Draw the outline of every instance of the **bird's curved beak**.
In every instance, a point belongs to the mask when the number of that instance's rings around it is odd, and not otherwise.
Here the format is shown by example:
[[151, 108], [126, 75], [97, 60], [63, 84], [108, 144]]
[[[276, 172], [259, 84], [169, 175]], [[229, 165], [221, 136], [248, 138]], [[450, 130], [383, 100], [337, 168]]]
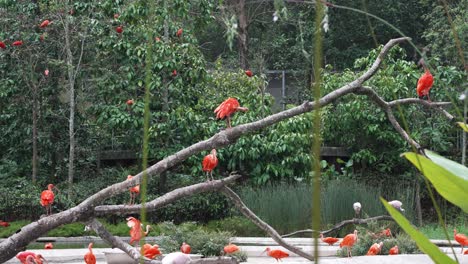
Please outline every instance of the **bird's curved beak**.
[[41, 256], [41, 258], [40, 258], [44, 263], [48, 264], [48, 262], [45, 258]]
[[259, 256], [262, 256], [266, 251], [265, 249]]

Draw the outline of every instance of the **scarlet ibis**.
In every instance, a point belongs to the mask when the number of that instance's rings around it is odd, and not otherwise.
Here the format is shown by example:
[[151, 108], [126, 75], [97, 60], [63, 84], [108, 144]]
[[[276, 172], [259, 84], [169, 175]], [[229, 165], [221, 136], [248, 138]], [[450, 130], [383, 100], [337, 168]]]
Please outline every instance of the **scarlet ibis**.
[[162, 264], [186, 264], [190, 262], [191, 261], [190, 256], [181, 252], [174, 252], [166, 255], [162, 260]]
[[156, 244], [152, 246], [149, 244], [144, 244], [142, 248], [143, 254], [146, 257], [150, 259], [154, 259], [156, 256], [161, 255], [161, 251], [159, 250], [159, 246]]
[[130, 106], [134, 104], [134, 100], [132, 99], [130, 99], [126, 101], [126, 103], [129, 107]]
[[177, 30], [176, 35], [177, 37], [181, 37], [182, 33], [183, 33], [183, 29], [181, 28]]
[[2, 49], [6, 49], [6, 44], [2, 41], [0, 41], [0, 48]]
[[210, 181], [210, 175], [212, 180], [214, 179], [212, 175], [212, 173], [214, 169], [217, 165], [218, 164], [218, 160], [216, 154], [216, 149], [212, 149], [211, 153], [205, 156], [202, 162], [202, 170], [206, 172], [207, 174], [207, 180]]
[[383, 246], [383, 242], [379, 242], [381, 243], [374, 243], [369, 249], [366, 255], [369, 256], [374, 255], [378, 255], [380, 252]]
[[53, 249], [53, 244], [51, 243], [46, 243], [44, 247], [44, 249]]
[[330, 237], [324, 237], [322, 233], [321, 232], [320, 237], [321, 241], [330, 245], [330, 246], [337, 242], [338, 242], [339, 239], [338, 238]]
[[52, 184], [48, 184], [48, 189], [43, 191], [41, 194], [41, 200], [40, 202], [42, 206], [46, 208], [46, 214], [48, 215], [52, 214], [52, 209], [51, 207], [54, 201], [55, 195], [53, 191], [52, 190], [56, 187]]
[[250, 70], [246, 70], [245, 73], [248, 77], [252, 77], [253, 75], [252, 71]]
[[353, 208], [355, 212], [355, 216], [356, 218], [360, 218], [360, 212], [362, 207], [360, 202], [356, 202], [353, 204]]
[[50, 21], [49, 20], [45, 20], [40, 24], [40, 28], [44, 28], [48, 26], [50, 23]]
[[29, 263], [34, 263], [30, 261], [35, 261], [35, 263], [40, 264], [44, 264], [42, 263], [45, 262], [47, 263], [47, 260], [40, 254], [36, 254], [33, 252], [29, 251], [25, 251], [17, 254], [16, 257], [22, 264], [27, 264], [28, 262], [27, 258], [29, 257]]
[[346, 235], [343, 239], [340, 244], [340, 248], [345, 247], [347, 248], [347, 255], [348, 257], [352, 257], [351, 250], [353, 246], [356, 242], [358, 238], [358, 231], [354, 229], [354, 233]]
[[84, 260], [86, 264], [96, 264], [96, 258], [92, 251], [93, 243], [89, 243], [88, 248], [89, 251], [84, 255]]
[[289, 255], [288, 253], [283, 251], [279, 249], [275, 249], [271, 250], [268, 246], [262, 253], [264, 252], [268, 253], [266, 254], [271, 257], [276, 259], [277, 262], [283, 258], [289, 257]]
[[468, 246], [468, 237], [466, 235], [458, 233], [456, 229], [454, 229], [454, 237], [456, 241], [460, 244], [461, 248], [461, 253], [463, 253], [463, 250], [464, 246]]
[[223, 249], [226, 254], [231, 254], [240, 250], [238, 246], [234, 244], [231, 243], [227, 245]]
[[241, 107], [237, 99], [235, 98], [230, 97], [221, 103], [214, 111], [216, 115], [217, 119], [222, 119], [226, 118], [227, 126], [229, 128], [231, 128], [231, 117], [234, 113], [238, 111], [242, 111], [245, 112], [249, 109], [245, 107]]
[[391, 237], [392, 236], [392, 232], [391, 232], [390, 228], [386, 228], [388, 229], [382, 230], [381, 234], [387, 237]]
[[129, 217], [125, 220], [127, 220], [127, 226], [131, 228], [129, 232], [131, 237], [130, 242], [131, 246], [134, 242], [138, 242], [135, 244], [138, 245], [138, 243], [141, 239], [144, 236], [142, 235], [147, 236], [149, 232], [150, 228], [150, 224], [146, 226], [146, 230], [144, 233], [143, 231], [141, 222], [137, 219], [133, 217]]
[[116, 27], [116, 32], [120, 34], [123, 32], [123, 26], [120, 26]]
[[402, 202], [401, 202], [397, 200], [393, 200], [393, 201], [388, 202], [391, 206], [400, 211], [402, 212], [406, 211], [402, 208]]
[[389, 250], [389, 255], [398, 255], [399, 253], [399, 249], [397, 245], [396, 245]]
[[427, 95], [428, 99], [428, 101], [431, 101], [429, 95], [429, 93], [434, 81], [434, 79], [428, 68], [425, 67], [425, 72], [419, 79], [417, 85], [417, 94], [420, 98], [426, 95]]
[[2, 220], [0, 220], [0, 226], [6, 227], [10, 226], [9, 222], [6, 222]]
[[190, 245], [184, 242], [183, 242], [181, 247], [180, 249], [182, 253], [186, 254], [190, 254], [191, 250], [191, 249]]
[[463, 253], [464, 255], [468, 255], [468, 249], [466, 249]]
[[177, 76], [177, 70], [173, 70], [172, 75], [173, 77]]
[[14, 42], [11, 44], [14, 46], [19, 46], [23, 45], [23, 41], [19, 40]]
[[[130, 203], [128, 204], [133, 205], [135, 202], [136, 198], [138, 195], [140, 191], [140, 185], [136, 185], [136, 186], [129, 188], [130, 196]], [[133, 177], [132, 175], [128, 175], [127, 178], [127, 180], [131, 180]], [[127, 103], [128, 105], [128, 102]]]
[[47, 76], [49, 75], [49, 71], [47, 68], [44, 72], [44, 75]]

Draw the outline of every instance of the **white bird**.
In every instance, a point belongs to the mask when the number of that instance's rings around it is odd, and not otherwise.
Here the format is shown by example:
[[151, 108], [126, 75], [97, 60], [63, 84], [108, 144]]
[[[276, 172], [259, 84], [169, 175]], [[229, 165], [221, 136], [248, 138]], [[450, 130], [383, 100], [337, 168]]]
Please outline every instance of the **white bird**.
[[388, 202], [391, 206], [400, 211], [402, 212], [406, 211], [402, 208], [402, 202], [401, 202], [398, 200], [395, 200]]
[[163, 258], [162, 260], [162, 264], [185, 264], [191, 261], [190, 256], [181, 252], [172, 252], [174, 253], [170, 253]]
[[356, 218], [359, 218], [360, 216], [360, 212], [362, 207], [360, 202], [355, 202], [353, 205], [353, 210], [354, 208]]

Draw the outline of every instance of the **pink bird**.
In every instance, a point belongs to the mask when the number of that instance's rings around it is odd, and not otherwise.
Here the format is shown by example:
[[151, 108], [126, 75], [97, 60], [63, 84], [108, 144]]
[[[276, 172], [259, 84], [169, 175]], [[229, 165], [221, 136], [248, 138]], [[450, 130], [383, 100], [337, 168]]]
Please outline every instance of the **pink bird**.
[[[33, 252], [29, 251], [25, 251], [17, 254], [16, 257], [22, 264], [34, 263], [39, 264], [43, 264], [45, 261], [47, 264], [47, 260], [40, 254], [36, 254]], [[35, 262], [30, 262], [33, 261]], [[29, 257], [29, 261], [28, 259]]]
[[388, 202], [391, 206], [400, 211], [402, 212], [406, 211], [402, 208], [402, 202], [401, 202], [397, 200], [393, 200], [393, 201]]
[[[136, 198], [138, 195], [140, 191], [140, 185], [136, 185], [136, 186], [129, 188], [130, 194], [130, 203], [128, 204], [133, 205], [135, 202]], [[130, 175], [128, 175], [127, 178], [127, 180], [131, 180], [134, 176]]]
[[50, 21], [49, 20], [45, 20], [40, 24], [40, 28], [44, 28], [48, 26], [50, 23]]
[[398, 255], [399, 253], [399, 249], [397, 245], [396, 245], [389, 250], [389, 255]]
[[212, 149], [211, 153], [205, 156], [202, 162], [202, 170], [206, 172], [207, 174], [207, 180], [210, 181], [210, 177], [208, 176], [211, 176], [211, 180], [213, 180], [214, 179], [212, 175], [212, 173], [214, 169], [217, 165], [218, 164], [218, 160], [216, 154], [216, 149]]
[[340, 244], [340, 248], [345, 247], [347, 248], [347, 255], [348, 257], [352, 257], [351, 250], [353, 246], [356, 242], [358, 238], [358, 234], [357, 236], [358, 231], [354, 229], [354, 233], [346, 235], [343, 239]]
[[172, 252], [174, 253], [170, 253], [163, 258], [162, 260], [162, 264], [186, 264], [190, 262], [191, 261], [190, 256], [181, 252]]
[[249, 108], [243, 107], [241, 107], [237, 99], [236, 98], [232, 98], [230, 97], [221, 103], [214, 111], [215, 114], [216, 112], [216, 118], [219, 119], [226, 119], [228, 129], [229, 128], [231, 128], [231, 117], [235, 112], [240, 111], [247, 112]]
[[144, 236], [142, 235], [147, 236], [149, 232], [150, 228], [150, 224], [146, 226], [146, 230], [144, 233], [143, 231], [141, 222], [137, 219], [133, 217], [129, 217], [125, 220], [127, 220], [127, 226], [131, 228], [129, 232], [131, 237], [130, 242], [131, 246], [134, 242], [138, 242], [135, 244], [138, 245], [138, 243], [141, 239]]

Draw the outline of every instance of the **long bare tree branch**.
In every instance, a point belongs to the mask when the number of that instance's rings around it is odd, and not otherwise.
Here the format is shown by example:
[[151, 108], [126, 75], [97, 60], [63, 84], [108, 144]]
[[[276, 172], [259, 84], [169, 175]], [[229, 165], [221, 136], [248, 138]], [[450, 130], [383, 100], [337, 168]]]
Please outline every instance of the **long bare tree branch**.
[[236, 208], [255, 224], [260, 228], [266, 232], [280, 245], [294, 253], [300, 256], [312, 261], [313, 261], [315, 257], [303, 251], [299, 248], [293, 246], [287, 243], [279, 234], [275, 229], [262, 220], [245, 205], [237, 194], [228, 187], [224, 186], [220, 191], [225, 194], [234, 204]]
[[[381, 215], [383, 216], [378, 216], [364, 219], [356, 218], [345, 220], [337, 224], [328, 230], [320, 231], [318, 232], [324, 235], [327, 235], [333, 232], [342, 228], [347, 225], [353, 224], [354, 225], [361, 225], [376, 221], [394, 221], [394, 220], [391, 216], [385, 215]], [[314, 233], [315, 231], [311, 229], [307, 229], [305, 230], [300, 230], [287, 234], [281, 236], [285, 238], [300, 234], [307, 233]]]
[[[47, 232], [61, 225], [79, 221], [86, 221], [93, 217], [94, 211], [94, 207], [102, 203], [104, 200], [124, 192], [130, 187], [139, 184], [142, 179], [143, 172], [139, 172], [133, 179], [114, 184], [92, 195], [76, 206], [65, 211], [41, 219], [25, 226], [18, 232], [7, 239], [0, 243], [0, 262], [6, 261], [12, 257], [32, 241]], [[257, 121], [237, 126], [220, 132], [208, 139], [194, 144], [179, 151], [167, 157], [146, 169], [145, 173], [149, 176], [156, 176], [182, 162], [188, 158], [205, 150], [209, 150], [215, 148], [219, 148], [235, 143], [239, 137], [247, 134], [267, 127], [284, 120], [313, 110], [314, 106], [314, 102], [306, 102], [298, 106], [266, 117]], [[397, 44], [407, 40], [410, 38], [397, 38], [389, 41], [382, 49], [378, 57], [369, 69], [354, 81], [322, 97], [319, 101], [320, 106], [326, 105], [347, 94], [355, 92], [361, 87], [363, 83], [374, 75], [380, 66], [384, 57], [391, 48]]]

